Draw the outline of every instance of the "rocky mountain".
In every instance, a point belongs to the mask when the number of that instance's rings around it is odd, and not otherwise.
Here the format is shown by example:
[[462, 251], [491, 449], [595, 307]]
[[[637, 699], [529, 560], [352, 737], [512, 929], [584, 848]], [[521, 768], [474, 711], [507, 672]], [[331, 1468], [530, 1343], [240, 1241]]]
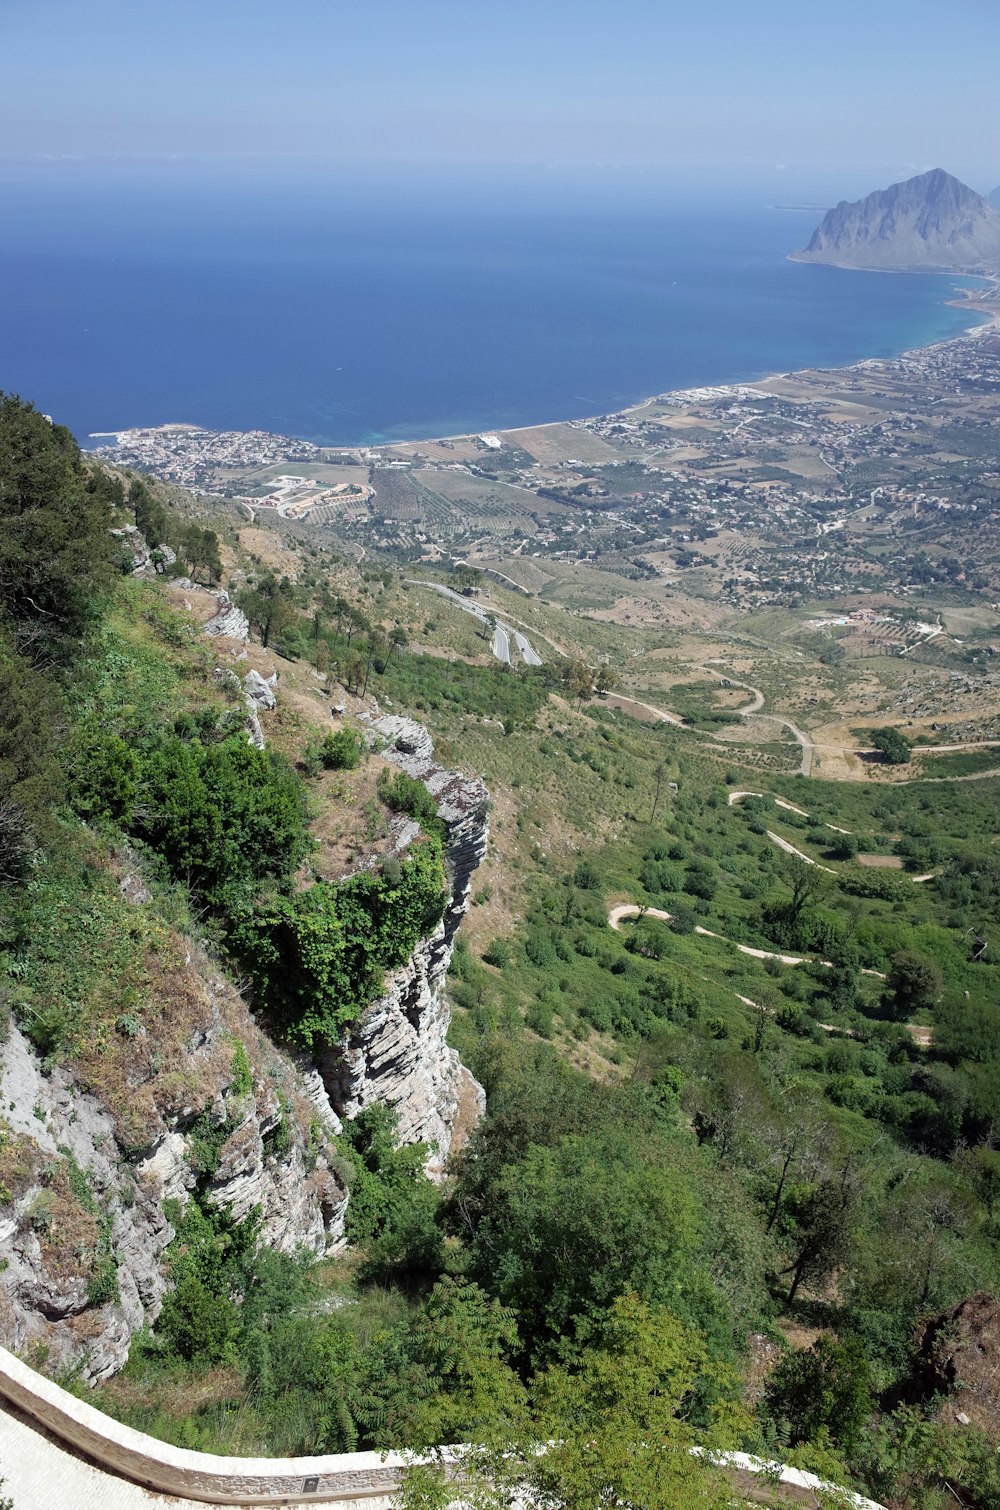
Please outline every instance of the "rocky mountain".
[[989, 204], [995, 209], [1000, 211], [1000, 185], [987, 196]]
[[823, 263], [859, 269], [968, 271], [1000, 266], [1000, 216], [986, 199], [943, 170], [935, 169], [853, 202], [841, 202], [825, 216], [805, 250], [793, 254], [793, 260]]

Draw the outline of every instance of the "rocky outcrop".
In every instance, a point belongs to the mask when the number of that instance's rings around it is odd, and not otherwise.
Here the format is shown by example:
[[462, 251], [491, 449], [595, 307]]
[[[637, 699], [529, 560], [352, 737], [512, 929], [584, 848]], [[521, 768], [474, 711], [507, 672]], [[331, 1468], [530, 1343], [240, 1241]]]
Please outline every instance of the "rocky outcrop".
[[135, 576], [146, 577], [155, 575], [149, 545], [140, 530], [135, 525], [112, 529], [111, 533], [119, 543], [118, 557], [122, 568]]
[[247, 730], [250, 743], [257, 749], [263, 749], [266, 743], [259, 717], [260, 710], [270, 711], [276, 707], [276, 697], [273, 689], [277, 679], [277, 673], [273, 673], [267, 680], [257, 670], [250, 670], [243, 680], [242, 689], [247, 712]]
[[387, 979], [385, 992], [338, 1045], [320, 1057], [319, 1069], [337, 1115], [349, 1120], [374, 1101], [385, 1101], [397, 1109], [401, 1141], [427, 1143], [430, 1147], [429, 1172], [437, 1173], [451, 1148], [455, 1126], [464, 1102], [474, 1118], [485, 1106], [484, 1093], [446, 1041], [451, 1016], [444, 985], [457, 930], [467, 908], [473, 875], [485, 853], [489, 834], [487, 789], [480, 780], [447, 770], [434, 762], [432, 738], [423, 726], [410, 719], [389, 715], [368, 721], [372, 740], [382, 746], [383, 756], [426, 785], [435, 798], [447, 832], [445, 855], [450, 895], [445, 915], [433, 934], [419, 945], [407, 965]]
[[[317, 1086], [301, 1084], [297, 1068], [262, 1038], [248, 1019], [234, 1023], [234, 996], [192, 1047], [186, 1102], [150, 1120], [150, 1144], [142, 1150], [123, 1146], [121, 1122], [99, 1097], [84, 1090], [67, 1067], [45, 1068], [15, 1025], [0, 1051], [0, 1260], [0, 1343], [29, 1357], [42, 1348], [49, 1368], [78, 1363], [85, 1379], [100, 1380], [123, 1366], [134, 1333], [156, 1319], [169, 1283], [163, 1256], [175, 1233], [168, 1216], [170, 1200], [185, 1202], [198, 1182], [207, 1202], [230, 1209], [237, 1221], [260, 1209], [263, 1242], [285, 1252], [304, 1248], [321, 1256], [341, 1241], [348, 1192], [331, 1168], [327, 1141], [336, 1123], [331, 1109], [317, 1116]], [[244, 1031], [252, 1084], [234, 1082], [234, 1024]], [[221, 1140], [214, 1168], [204, 1170], [205, 1132]]]
[[170, 546], [163, 543], [151, 548], [139, 528], [132, 525], [113, 529], [110, 533], [119, 541], [119, 558], [122, 568], [134, 576], [148, 579], [163, 573], [178, 560], [176, 553]]
[[277, 681], [277, 673], [273, 673], [270, 678], [265, 679], [258, 671], [251, 669], [243, 679], [243, 688], [247, 698], [256, 708], [270, 711], [276, 707], [276, 697], [273, 689]]
[[[238, 1222], [259, 1210], [263, 1241], [275, 1249], [325, 1254], [342, 1243], [348, 1195], [334, 1141], [346, 1120], [377, 1100], [396, 1107], [401, 1141], [429, 1145], [428, 1172], [440, 1173], [458, 1124], [467, 1129], [484, 1107], [484, 1094], [447, 1043], [450, 1012], [444, 985], [454, 942], [488, 838], [488, 795], [482, 782], [437, 765], [428, 731], [407, 718], [383, 717], [368, 721], [370, 738], [385, 757], [428, 786], [445, 826], [449, 900], [441, 922], [405, 965], [386, 979], [384, 993], [340, 1044], [314, 1066], [278, 1050], [257, 1027], [240, 995], [192, 940], [174, 933], [159, 956], [161, 992], [107, 1044], [79, 1043], [71, 1061], [45, 1066], [14, 1024], [0, 1046], [0, 1343], [53, 1369], [78, 1365], [85, 1379], [101, 1380], [122, 1367], [135, 1331], [155, 1322], [170, 1282], [165, 1253], [174, 1235], [171, 1201], [183, 1205], [197, 1188], [199, 1199], [230, 1211]], [[152, 904], [134, 855], [125, 850], [112, 867], [122, 896], [137, 909]], [[238, 686], [252, 712], [275, 706], [274, 682], [250, 670]], [[397, 853], [402, 853], [420, 829], [401, 813], [391, 828]]]
[[949, 1310], [922, 1322], [917, 1331], [911, 1370], [901, 1392], [908, 1402], [932, 1408], [940, 1420], [961, 1426], [975, 1425], [994, 1443], [1000, 1442], [1000, 1379], [996, 1368], [1000, 1343], [1000, 1297], [984, 1292], [976, 1292]]
[[249, 635], [249, 622], [242, 610], [232, 603], [227, 592], [221, 590], [215, 594], [218, 610], [202, 627], [202, 631], [207, 634], [242, 641], [247, 640]]
[[1000, 267], [1000, 216], [987, 200], [944, 171], [936, 169], [871, 194], [858, 202], [842, 202], [827, 213], [805, 250], [794, 255], [793, 260], [827, 263], [860, 269], [966, 271]]

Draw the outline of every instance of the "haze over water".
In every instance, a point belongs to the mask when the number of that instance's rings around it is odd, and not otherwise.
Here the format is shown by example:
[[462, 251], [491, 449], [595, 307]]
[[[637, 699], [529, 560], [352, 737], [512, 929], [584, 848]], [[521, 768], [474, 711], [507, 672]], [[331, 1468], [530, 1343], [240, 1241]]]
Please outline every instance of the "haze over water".
[[292, 182], [218, 181], [167, 174], [83, 176], [56, 170], [7, 174], [0, 262], [0, 388], [21, 393], [84, 439], [91, 432], [183, 420], [218, 429], [265, 429], [331, 444], [382, 441], [515, 426], [611, 411], [654, 393], [808, 366], [838, 366], [947, 338], [975, 321], [945, 302], [962, 280], [934, 276], [865, 274], [789, 263], [786, 255], [807, 241], [820, 209], [777, 211], [749, 195], [706, 201], [686, 192], [548, 195], [482, 180], [464, 194], [398, 183], [376, 192], [296, 173]]

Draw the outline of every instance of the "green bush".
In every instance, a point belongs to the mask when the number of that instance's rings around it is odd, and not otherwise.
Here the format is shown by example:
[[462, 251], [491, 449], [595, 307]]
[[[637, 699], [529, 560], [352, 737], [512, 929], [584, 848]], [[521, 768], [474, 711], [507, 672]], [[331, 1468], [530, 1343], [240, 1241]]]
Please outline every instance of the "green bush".
[[444, 840], [447, 828], [439, 818], [436, 801], [424, 783], [413, 778], [403, 771], [393, 773], [386, 766], [379, 775], [378, 794], [382, 801], [394, 811], [402, 812], [416, 819], [427, 832]]
[[87, 723], [73, 746], [74, 804], [81, 816], [114, 819], [162, 856], [171, 874], [213, 905], [225, 906], [228, 893], [264, 880], [289, 881], [309, 845], [301, 784], [292, 769], [277, 753], [254, 749], [240, 733], [209, 744], [176, 732], [148, 735], [138, 748]]
[[385, 1278], [389, 1273], [436, 1275], [443, 1265], [443, 1235], [435, 1220], [441, 1193], [424, 1174], [425, 1144], [412, 1144], [402, 1148], [396, 1146], [397, 1120], [394, 1110], [383, 1103], [374, 1103], [346, 1126], [344, 1137], [352, 1171], [346, 1229], [349, 1238], [366, 1249], [366, 1269], [371, 1277]]
[[328, 769], [342, 769], [353, 770], [360, 765], [365, 753], [365, 745], [353, 729], [345, 727], [327, 734], [320, 745], [320, 758], [323, 766]]
[[381, 873], [363, 872], [337, 884], [322, 881], [292, 896], [275, 893], [237, 914], [229, 937], [230, 948], [249, 972], [262, 999], [289, 1039], [304, 1046], [336, 1042], [344, 1028], [355, 1021], [381, 988], [385, 971], [405, 963], [420, 938], [430, 933], [442, 917], [447, 897], [439, 841], [429, 836], [412, 848], [406, 859]]
[[909, 762], [912, 752], [912, 742], [897, 729], [889, 725], [871, 731], [870, 737], [872, 745], [882, 754], [889, 764], [903, 764]]

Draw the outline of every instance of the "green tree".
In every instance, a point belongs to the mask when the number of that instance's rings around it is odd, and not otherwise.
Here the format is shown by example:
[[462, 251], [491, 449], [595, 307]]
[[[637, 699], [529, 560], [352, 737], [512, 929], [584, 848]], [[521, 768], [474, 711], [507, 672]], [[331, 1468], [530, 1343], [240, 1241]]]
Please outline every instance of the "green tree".
[[7, 623], [15, 649], [37, 664], [66, 658], [99, 612], [100, 595], [111, 580], [113, 555], [108, 502], [102, 493], [89, 491], [79, 449], [69, 431], [48, 421], [30, 405], [13, 396], [0, 393], [0, 624]]
[[519, 1349], [515, 1315], [474, 1283], [446, 1277], [439, 1281], [409, 1324], [392, 1361], [394, 1374], [406, 1391], [385, 1438], [394, 1445], [427, 1448], [456, 1442], [489, 1441], [502, 1434], [522, 1429], [527, 1407], [527, 1391], [507, 1359]]
[[146, 482], [141, 479], [135, 479], [130, 485], [128, 493], [128, 505], [132, 509], [136, 526], [140, 531], [149, 546], [154, 547], [167, 542], [169, 531], [167, 516], [164, 507], [152, 494]]
[[383, 1103], [374, 1103], [346, 1126], [345, 1137], [353, 1173], [347, 1221], [347, 1236], [365, 1250], [364, 1274], [382, 1279], [391, 1275], [432, 1276], [440, 1272], [443, 1263], [442, 1232], [435, 1221], [441, 1194], [425, 1173], [424, 1166], [428, 1151], [423, 1143], [397, 1147], [397, 1118], [394, 1110]]
[[855, 1202], [855, 1193], [846, 1164], [839, 1178], [826, 1176], [795, 1192], [788, 1200], [786, 1210], [793, 1252], [792, 1259], [783, 1272], [791, 1276], [787, 1301], [792, 1305], [802, 1283], [820, 1281], [833, 1271], [847, 1250]]
[[943, 988], [943, 974], [938, 964], [914, 951], [900, 951], [894, 956], [882, 1000], [884, 1010], [894, 1021], [906, 1021], [912, 1014], [933, 1007], [939, 999]]
[[910, 761], [912, 750], [912, 745], [909, 739], [897, 729], [891, 726], [885, 726], [871, 731], [870, 740], [875, 749], [880, 752], [889, 764], [904, 764]]
[[0, 637], [0, 686], [4, 687], [0, 703], [0, 885], [23, 879], [35, 840], [34, 835], [39, 826], [48, 826], [51, 804], [61, 796], [65, 781], [57, 757], [57, 729], [64, 716], [61, 699], [52, 681], [7, 648]]
[[293, 625], [300, 616], [295, 599], [295, 590], [288, 578], [277, 579], [271, 572], [263, 574], [255, 586], [247, 588], [237, 596], [237, 604], [247, 616], [252, 628], [260, 635], [262, 644], [266, 647], [280, 639], [281, 635]]
[[697, 1232], [697, 1209], [684, 1177], [650, 1157], [622, 1132], [610, 1132], [603, 1136], [566, 1136], [554, 1148], [529, 1147], [524, 1157], [506, 1167], [492, 1187], [490, 1207], [476, 1231], [472, 1254], [473, 1273], [517, 1313], [525, 1342], [535, 1357], [552, 1356], [577, 1331], [580, 1336], [602, 1324], [613, 1301], [630, 1288], [651, 1301], [679, 1294], [692, 1278], [691, 1291], [698, 1289], [693, 1274]]
[[825, 878], [819, 867], [794, 856], [782, 856], [779, 862], [779, 872], [789, 888], [789, 896], [769, 899], [762, 907], [761, 918], [762, 930], [779, 946], [787, 948], [808, 948], [812, 945], [814, 907], [825, 891]]
[[[611, 1305], [600, 1344], [586, 1349], [575, 1367], [552, 1366], [535, 1383], [533, 1420], [514, 1423], [463, 1461], [463, 1497], [484, 1510], [496, 1510], [516, 1502], [558, 1506], [563, 1510], [591, 1510], [600, 1505], [642, 1505], [648, 1510], [720, 1510], [733, 1504], [733, 1490], [710, 1457], [691, 1450], [734, 1447], [749, 1427], [744, 1410], [734, 1402], [734, 1382], [727, 1370], [710, 1361], [699, 1336], [666, 1310], [645, 1304], [629, 1293]], [[410, 1474], [402, 1496], [405, 1510], [440, 1510], [449, 1489], [427, 1470]]]
[[772, 1418], [789, 1436], [792, 1445], [807, 1443], [823, 1445], [828, 1439], [849, 1456], [855, 1450], [868, 1423], [874, 1405], [870, 1371], [861, 1343], [852, 1337], [842, 1342], [824, 1334], [807, 1350], [794, 1351], [781, 1360], [769, 1381], [765, 1396], [765, 1406]]

